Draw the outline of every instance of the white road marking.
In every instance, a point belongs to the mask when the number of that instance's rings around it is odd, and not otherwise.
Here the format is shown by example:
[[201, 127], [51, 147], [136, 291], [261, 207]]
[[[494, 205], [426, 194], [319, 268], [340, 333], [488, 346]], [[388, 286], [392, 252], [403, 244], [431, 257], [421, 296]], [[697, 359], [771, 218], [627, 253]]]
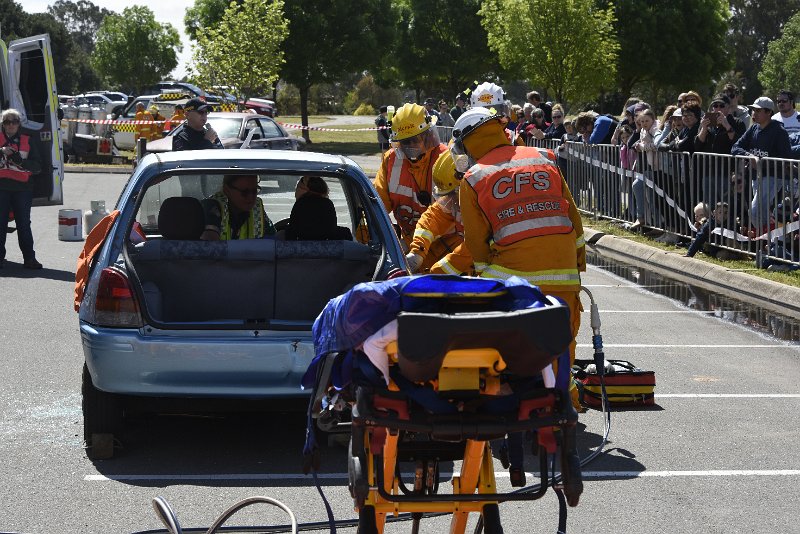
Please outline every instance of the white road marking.
[[[311, 476], [298, 473], [294, 474], [253, 474], [239, 473], [240, 474], [168, 475], [85, 475], [84, 481], [96, 482], [119, 481], [224, 481], [239, 480], [243, 481], [296, 480], [313, 480]], [[759, 476], [800, 476], [800, 470], [699, 470], [695, 471], [583, 471], [583, 478], [633, 478], [706, 477]], [[347, 473], [324, 473], [317, 476], [325, 480], [344, 480], [348, 478]], [[497, 471], [494, 476], [499, 479], [509, 478], [508, 471]], [[442, 473], [443, 477], [452, 476], [452, 473]]]
[[[709, 344], [615, 344], [611, 343], [607, 344], [603, 344], [603, 348], [747, 348], [751, 349], [760, 348], [765, 348], [772, 349], [780, 347], [788, 347], [792, 346], [796, 347], [798, 345], [787, 342], [786, 343], [764, 344]], [[585, 348], [593, 348], [593, 345], [589, 343], [579, 343], [576, 347]]]
[[659, 398], [800, 398], [800, 394], [655, 394]]

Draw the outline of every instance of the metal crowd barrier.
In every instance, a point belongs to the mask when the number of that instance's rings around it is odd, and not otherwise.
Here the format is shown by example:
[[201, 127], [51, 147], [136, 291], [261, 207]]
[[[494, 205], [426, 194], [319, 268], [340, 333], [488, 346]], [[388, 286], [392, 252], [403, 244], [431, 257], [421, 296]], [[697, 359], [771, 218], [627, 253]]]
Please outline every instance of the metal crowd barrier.
[[754, 258], [759, 267], [770, 261], [800, 266], [800, 212], [798, 201], [800, 173], [797, 161], [774, 158], [751, 159], [747, 157], [705, 153], [655, 152], [638, 154], [628, 169], [620, 159], [620, 146], [590, 144], [531, 139], [529, 145], [553, 150], [580, 211], [594, 217], [630, 224], [640, 221], [639, 231], [663, 232], [667, 242], [692, 242], [705, 221], [709, 221], [709, 235], [706, 250], [723, 259]]

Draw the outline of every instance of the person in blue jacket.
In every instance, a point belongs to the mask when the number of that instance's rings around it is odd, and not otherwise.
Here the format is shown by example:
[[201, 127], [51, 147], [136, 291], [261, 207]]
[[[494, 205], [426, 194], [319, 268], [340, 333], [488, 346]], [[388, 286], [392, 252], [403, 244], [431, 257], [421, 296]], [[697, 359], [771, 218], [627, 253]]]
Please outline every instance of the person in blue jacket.
[[[794, 188], [788, 169], [777, 161], [765, 165], [762, 157], [792, 159], [793, 155], [788, 134], [781, 123], [771, 119], [776, 107], [770, 98], [761, 96], [751, 106], [753, 124], [732, 147], [731, 154], [737, 156], [748, 156], [751, 160], [751, 169], [753, 196], [750, 213], [752, 225], [757, 233], [769, 230], [770, 204], [776, 200], [778, 191], [782, 189], [784, 195], [790, 194], [788, 188]], [[758, 181], [756, 173], [752, 172], [759, 165], [761, 165], [762, 179]], [[791, 191], [791, 196], [795, 197], [795, 191]]]

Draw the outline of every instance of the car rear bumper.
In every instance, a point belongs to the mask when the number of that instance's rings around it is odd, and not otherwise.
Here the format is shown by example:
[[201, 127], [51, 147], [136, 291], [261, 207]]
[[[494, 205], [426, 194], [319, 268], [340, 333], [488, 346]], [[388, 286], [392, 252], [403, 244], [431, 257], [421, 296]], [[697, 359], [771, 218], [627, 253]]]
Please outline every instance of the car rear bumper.
[[143, 335], [139, 330], [98, 327], [81, 322], [80, 329], [85, 359], [95, 387], [107, 392], [139, 396], [226, 398], [241, 399], [289, 398], [307, 396], [308, 392], [300, 389], [300, 380], [313, 357], [313, 343], [309, 334], [304, 332], [278, 336], [250, 331], [203, 331], [195, 333], [182, 331], [159, 335]]

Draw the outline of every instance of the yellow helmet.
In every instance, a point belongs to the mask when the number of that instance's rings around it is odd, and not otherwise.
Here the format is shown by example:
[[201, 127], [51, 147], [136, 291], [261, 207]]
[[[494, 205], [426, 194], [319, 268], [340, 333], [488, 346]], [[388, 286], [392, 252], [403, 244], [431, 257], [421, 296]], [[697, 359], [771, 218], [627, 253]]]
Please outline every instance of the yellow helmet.
[[418, 104], [406, 103], [396, 111], [391, 121], [392, 141], [398, 141], [410, 138], [430, 129], [431, 125], [431, 118], [427, 113], [424, 107]]
[[434, 165], [432, 171], [433, 179], [435, 187], [434, 192], [435, 196], [443, 196], [453, 191], [459, 186], [459, 182], [456, 173], [455, 163], [448, 149], [440, 155]]

